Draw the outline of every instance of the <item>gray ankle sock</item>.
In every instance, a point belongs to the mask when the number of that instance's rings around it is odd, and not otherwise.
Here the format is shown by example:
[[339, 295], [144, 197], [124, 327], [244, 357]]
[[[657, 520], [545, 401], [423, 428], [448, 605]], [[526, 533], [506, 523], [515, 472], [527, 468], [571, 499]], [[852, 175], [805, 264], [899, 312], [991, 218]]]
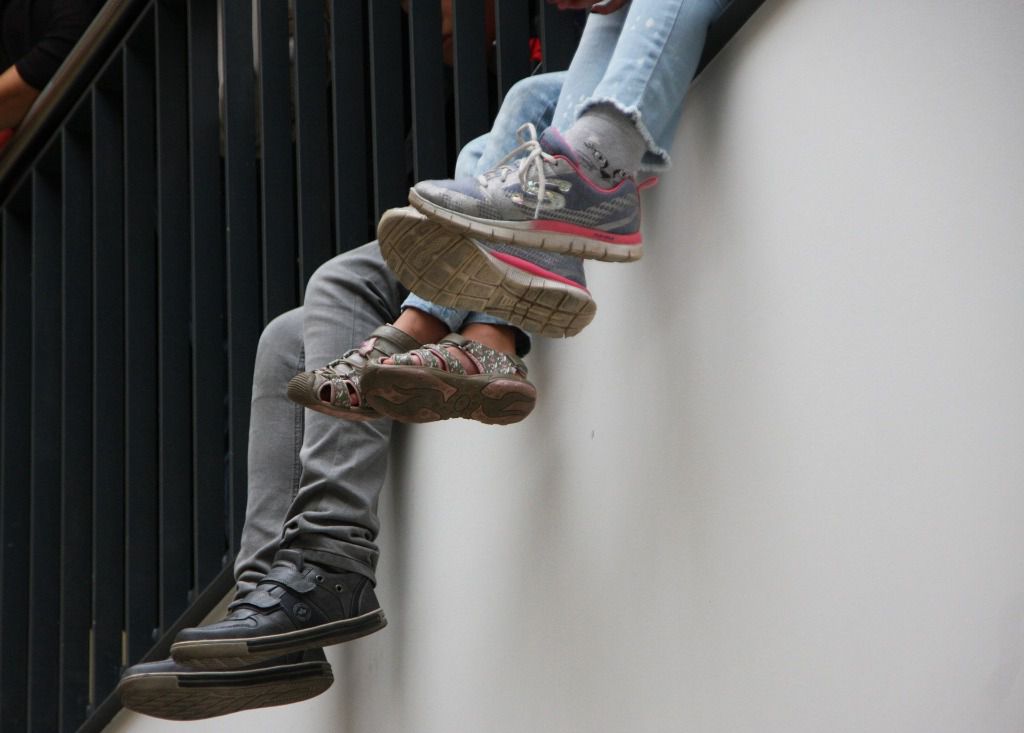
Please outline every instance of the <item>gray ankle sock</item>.
[[613, 185], [627, 177], [635, 177], [639, 170], [642, 158], [647, 149], [647, 145], [632, 119], [609, 104], [598, 104], [584, 112], [563, 135], [577, 153], [585, 171], [597, 184]]

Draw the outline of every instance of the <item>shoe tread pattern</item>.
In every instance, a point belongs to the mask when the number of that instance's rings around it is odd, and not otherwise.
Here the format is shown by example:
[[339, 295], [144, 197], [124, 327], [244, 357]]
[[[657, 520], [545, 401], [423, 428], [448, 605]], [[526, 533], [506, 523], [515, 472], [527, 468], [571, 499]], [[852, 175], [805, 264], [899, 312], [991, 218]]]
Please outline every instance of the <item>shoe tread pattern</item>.
[[400, 281], [417, 295], [440, 305], [491, 314], [534, 334], [554, 338], [575, 336], [593, 320], [598, 306], [583, 289], [536, 276], [506, 265], [490, 256], [468, 238], [428, 219], [395, 212], [382, 218], [379, 230], [382, 254]]

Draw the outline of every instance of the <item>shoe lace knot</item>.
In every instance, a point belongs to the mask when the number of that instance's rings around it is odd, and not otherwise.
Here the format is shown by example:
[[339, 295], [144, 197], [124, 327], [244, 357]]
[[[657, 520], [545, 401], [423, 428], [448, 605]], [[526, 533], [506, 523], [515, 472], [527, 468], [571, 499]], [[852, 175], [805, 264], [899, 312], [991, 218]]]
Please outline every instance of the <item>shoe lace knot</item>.
[[546, 189], [547, 165], [554, 163], [554, 157], [544, 151], [537, 137], [536, 127], [531, 123], [525, 123], [517, 129], [516, 135], [519, 145], [511, 151], [489, 171], [477, 177], [481, 185], [486, 185], [489, 179], [498, 175], [503, 183], [511, 172], [516, 171], [524, 196], [534, 196], [537, 201], [533, 218], [539, 217]]

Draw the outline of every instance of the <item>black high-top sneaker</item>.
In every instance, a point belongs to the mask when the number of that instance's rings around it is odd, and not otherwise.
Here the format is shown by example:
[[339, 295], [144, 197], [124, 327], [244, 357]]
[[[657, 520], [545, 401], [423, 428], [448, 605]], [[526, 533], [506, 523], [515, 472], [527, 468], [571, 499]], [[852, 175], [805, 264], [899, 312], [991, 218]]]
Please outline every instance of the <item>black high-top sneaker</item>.
[[201, 669], [234, 669], [293, 652], [345, 642], [384, 628], [386, 621], [369, 578], [354, 572], [335, 573], [305, 561], [298, 550], [283, 549], [278, 551], [271, 569], [250, 593], [232, 603], [226, 618], [210, 625], [183, 629], [177, 636], [171, 648], [172, 657], [177, 662]]
[[251, 709], [294, 703], [317, 696], [329, 688], [334, 681], [332, 670], [321, 648], [275, 658], [252, 666], [234, 670], [201, 670], [177, 663], [173, 659], [137, 664], [124, 671], [117, 689], [125, 708], [150, 716], [179, 721], [203, 719]]

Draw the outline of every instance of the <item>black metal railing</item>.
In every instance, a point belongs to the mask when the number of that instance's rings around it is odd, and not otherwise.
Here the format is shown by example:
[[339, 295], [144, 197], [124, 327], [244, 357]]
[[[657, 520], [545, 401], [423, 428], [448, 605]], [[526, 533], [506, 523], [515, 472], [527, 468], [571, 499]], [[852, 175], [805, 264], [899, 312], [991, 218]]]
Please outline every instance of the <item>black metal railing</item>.
[[[264, 322], [299, 303], [303, 284], [323, 260], [370, 239], [378, 213], [403, 201], [411, 174], [442, 176], [454, 160], [442, 144], [448, 123], [439, 3], [415, 1], [406, 17], [397, 2], [225, 0], [221, 3], [124, 0], [108, 3], [0, 160], [3, 244], [2, 261], [2, 605], [0, 631], [0, 716], [4, 730], [54, 731], [101, 727], [117, 707], [110, 695], [123, 665], [164, 654], [176, 628], [195, 621], [231, 588], [230, 560], [238, 543], [244, 513], [249, 396], [255, 347]], [[454, 139], [468, 139], [486, 130], [496, 99], [489, 76], [482, 3], [457, 2]], [[532, 18], [529, 3], [501, 2], [496, 96], [530, 69], [528, 37]], [[574, 19], [535, 3], [542, 32], [572, 38]], [[406, 161], [407, 108], [430, 141], [414, 134], [413, 161]]]
[[[485, 2], [455, 1], [452, 69], [442, 62], [440, 2], [412, 0], [407, 16], [397, 0], [109, 0], [0, 158], [0, 725], [4, 731], [100, 731], [120, 706], [112, 693], [124, 665], [164, 656], [178, 628], [197, 623], [229, 590], [244, 513], [249, 402], [256, 345], [263, 323], [300, 302], [304, 284], [321, 261], [370, 239], [381, 211], [404, 203], [409, 180], [446, 175], [458, 146], [486, 130], [500, 99], [515, 81], [532, 72], [529, 36], [541, 36], [546, 70], [567, 66], [584, 19], [537, 0], [495, 1], [496, 43], [489, 45]], [[737, 0], [713, 33], [705, 58], [711, 58], [761, 2]]]

